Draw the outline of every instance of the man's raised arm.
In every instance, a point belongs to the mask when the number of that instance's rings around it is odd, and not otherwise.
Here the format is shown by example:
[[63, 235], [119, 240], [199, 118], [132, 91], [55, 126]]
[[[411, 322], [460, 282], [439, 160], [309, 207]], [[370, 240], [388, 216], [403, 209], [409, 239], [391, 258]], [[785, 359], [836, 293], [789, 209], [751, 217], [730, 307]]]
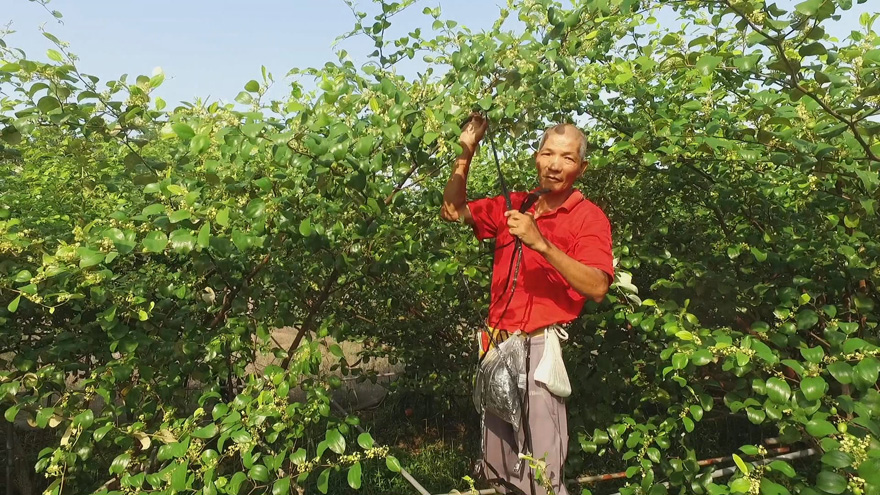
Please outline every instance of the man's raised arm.
[[462, 221], [471, 226], [473, 222], [467, 203], [466, 185], [471, 161], [476, 151], [478, 145], [485, 133], [489, 122], [476, 112], [471, 115], [469, 121], [465, 124], [460, 137], [460, 143], [463, 150], [455, 162], [452, 174], [444, 190], [443, 199], [443, 204], [441, 208], [441, 217], [448, 221]]

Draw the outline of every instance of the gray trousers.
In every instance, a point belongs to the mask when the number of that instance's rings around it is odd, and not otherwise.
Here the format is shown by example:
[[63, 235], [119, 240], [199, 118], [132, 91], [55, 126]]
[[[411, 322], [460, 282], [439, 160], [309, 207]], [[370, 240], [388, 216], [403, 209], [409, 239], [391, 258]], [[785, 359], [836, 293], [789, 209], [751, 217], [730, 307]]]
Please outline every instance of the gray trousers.
[[[543, 475], [545, 479], [549, 479], [555, 495], [569, 495], [562, 481], [563, 468], [567, 457], [569, 439], [566, 406], [563, 399], [553, 394], [541, 383], [534, 381], [534, 372], [543, 354], [544, 346], [544, 336], [527, 339], [526, 345], [530, 353], [528, 377], [528, 424], [530, 436], [532, 457], [546, 462], [547, 468]], [[507, 493], [518, 493], [511, 485], [525, 494], [546, 495], [547, 491], [534, 477], [534, 471], [526, 465], [518, 476], [514, 469], [518, 461], [517, 436], [512, 425], [486, 411], [484, 421], [484, 437], [482, 469], [489, 480], [507, 489]]]

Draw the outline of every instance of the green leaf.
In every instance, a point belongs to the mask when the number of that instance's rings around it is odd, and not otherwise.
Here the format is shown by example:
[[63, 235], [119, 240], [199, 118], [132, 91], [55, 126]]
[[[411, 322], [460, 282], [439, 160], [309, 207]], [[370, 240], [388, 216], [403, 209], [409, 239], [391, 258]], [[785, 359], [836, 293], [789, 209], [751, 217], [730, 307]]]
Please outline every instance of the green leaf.
[[271, 191], [273, 187], [272, 181], [267, 177], [263, 177], [253, 182], [261, 189], [266, 192]]
[[766, 383], [767, 394], [773, 401], [779, 404], [784, 404], [788, 402], [788, 399], [791, 394], [791, 389], [787, 382], [777, 377], [769, 378]]
[[186, 490], [186, 482], [188, 471], [188, 461], [185, 460], [179, 464], [174, 470], [171, 477], [171, 488], [176, 491], [180, 492]]
[[391, 471], [396, 473], [401, 471], [401, 466], [398, 460], [393, 456], [390, 455], [386, 457], [386, 467]]
[[773, 470], [781, 473], [790, 478], [794, 478], [796, 476], [796, 472], [791, 465], [784, 461], [777, 460], [770, 463], [769, 465]]
[[8, 304], [7, 309], [10, 313], [15, 313], [18, 309], [21, 298], [21, 294], [20, 294], [15, 298]]
[[223, 208], [217, 212], [216, 219], [218, 224], [225, 227], [229, 225], [229, 208]]
[[760, 491], [761, 495], [791, 495], [790, 491], [785, 487], [766, 478], [762, 478], [760, 481]]
[[761, 341], [759, 340], [751, 340], [751, 347], [753, 351], [754, 349], [756, 355], [761, 359], [768, 363], [772, 364], [776, 364], [779, 360], [779, 359], [772, 349]]
[[273, 485], [272, 491], [272, 495], [289, 495], [290, 491], [290, 477], [285, 477], [277, 480]]
[[876, 382], [878, 378], [878, 373], [880, 373], [880, 362], [872, 356], [867, 356], [856, 365], [854, 371], [854, 377], [860, 381], [856, 384], [861, 388], [872, 387]]
[[674, 369], [684, 369], [687, 365], [689, 361], [688, 355], [683, 353], [677, 353], [672, 356], [672, 365]]
[[20, 405], [15, 405], [8, 407], [4, 413], [4, 416], [7, 421], [11, 423], [14, 422], [20, 410]]
[[853, 369], [847, 362], [838, 361], [828, 365], [827, 369], [832, 376], [841, 384], [848, 384], [852, 383]]
[[309, 237], [313, 231], [310, 220], [307, 216], [300, 222], [299, 229], [300, 234], [305, 237]]
[[825, 492], [834, 495], [838, 495], [844, 492], [847, 487], [847, 479], [837, 473], [826, 471], [822, 471], [817, 475], [816, 482], [816, 487]]
[[753, 255], [758, 262], [765, 262], [768, 256], [767, 253], [763, 251], [756, 247], [752, 247], [750, 250]]
[[739, 455], [733, 453], [733, 458], [734, 462], [739, 469], [743, 474], [748, 475], [750, 471], [748, 465], [743, 461]]
[[179, 137], [184, 140], [192, 139], [195, 135], [195, 131], [188, 125], [184, 123], [173, 123], [172, 128], [173, 132]]
[[52, 96], [44, 96], [40, 98], [37, 104], [37, 108], [42, 112], [47, 114], [53, 111], [61, 108], [61, 104], [58, 99]]
[[165, 212], [165, 205], [157, 203], [156, 204], [152, 204], [146, 207], [144, 207], [141, 213], [145, 216], [151, 216], [163, 213]]
[[806, 309], [800, 311], [797, 315], [797, 326], [798, 330], [806, 330], [811, 328], [817, 324], [819, 320], [818, 314], [814, 311], [810, 309]]
[[703, 366], [710, 363], [714, 359], [714, 355], [710, 351], [706, 349], [699, 349], [691, 355], [691, 362], [696, 366]]
[[374, 145], [374, 138], [369, 136], [365, 136], [358, 139], [354, 149], [356, 155], [363, 157], [367, 157], [371, 152]]
[[708, 75], [714, 71], [717, 66], [721, 63], [723, 59], [717, 56], [707, 54], [702, 56], [697, 62], [694, 68], [704, 75]]
[[165, 233], [158, 231], [154, 231], [147, 234], [142, 243], [143, 243], [146, 252], [160, 253], [163, 252], [168, 243], [168, 239]]
[[843, 352], [847, 354], [863, 350], [870, 345], [868, 342], [863, 339], [856, 337], [846, 339], [843, 346]]
[[80, 258], [80, 262], [79, 264], [80, 268], [86, 268], [97, 265], [104, 261], [105, 256], [104, 253], [84, 247], [80, 247], [76, 250]]
[[36, 423], [39, 428], [44, 428], [47, 426], [49, 419], [53, 416], [55, 411], [53, 407], [44, 407], [39, 410], [36, 415]]
[[240, 252], [244, 252], [251, 246], [252, 242], [252, 237], [246, 233], [238, 229], [234, 229], [232, 233], [232, 238], [233, 242]]
[[259, 83], [255, 80], [250, 80], [245, 84], [244, 89], [249, 92], [254, 92], [254, 93], [258, 92], [260, 87]]
[[812, 348], [800, 348], [801, 355], [808, 361], [812, 363], [821, 363], [825, 355], [824, 349], [821, 347], [814, 347]]
[[245, 217], [252, 219], [257, 219], [265, 217], [266, 213], [266, 205], [265, 201], [259, 198], [255, 198], [249, 202], [245, 208], [244, 213]]
[[307, 454], [306, 450], [304, 448], [300, 448], [290, 455], [290, 460], [293, 464], [298, 466], [305, 463]]
[[750, 422], [757, 425], [763, 423], [766, 418], [766, 412], [762, 409], [753, 408], [749, 407], [746, 410], [747, 417]]
[[171, 247], [175, 252], [186, 254], [190, 253], [194, 248], [196, 243], [196, 239], [188, 229], [178, 229], [171, 233], [171, 235], [169, 239]]
[[192, 138], [190, 148], [190, 152], [195, 156], [199, 155], [209, 148], [211, 142], [209, 136], [205, 134], [198, 134]]
[[241, 484], [246, 481], [247, 477], [244, 472], [238, 471], [231, 478], [228, 485], [229, 489], [226, 493], [234, 494], [238, 494], [240, 489]]
[[844, 219], [844, 223], [846, 227], [855, 229], [859, 226], [860, 222], [860, 218], [855, 215], [845, 215]]
[[57, 62], [63, 62], [63, 55], [59, 52], [56, 50], [52, 49], [48, 49], [47, 51], [47, 55], [50, 60]]
[[355, 462], [348, 470], [347, 480], [350, 487], [354, 489], [359, 489], [361, 486], [362, 470], [360, 462]]
[[806, 399], [810, 401], [815, 401], [822, 397], [825, 393], [827, 388], [827, 384], [823, 378], [819, 377], [809, 377], [803, 379], [800, 384], [800, 387]]
[[207, 222], [200, 228], [197, 240], [199, 246], [203, 248], [207, 248], [209, 246], [210, 240], [211, 227], [210, 222]]
[[344, 358], [344, 352], [339, 344], [335, 344], [330, 345], [329, 350], [332, 355], [336, 357], [341, 359]]
[[227, 404], [220, 402], [213, 407], [212, 413], [212, 419], [216, 421], [227, 414], [229, 410], [229, 408]]
[[743, 493], [749, 493], [751, 485], [749, 478], [744, 477], [740, 477], [730, 482], [729, 485], [732, 492]]
[[814, 418], [805, 425], [806, 432], [815, 437], [822, 437], [837, 434], [837, 430], [833, 424], [826, 420], [822, 419], [816, 419]]
[[863, 314], [871, 313], [874, 308], [874, 302], [872, 298], [861, 294], [856, 294], [853, 300], [858, 311]]
[[331, 451], [337, 454], [343, 454], [345, 450], [346, 446], [345, 438], [338, 429], [334, 428], [326, 431], [325, 437], [327, 444]]
[[268, 470], [266, 466], [262, 464], [254, 464], [250, 469], [248, 473], [248, 477], [256, 481], [267, 482], [269, 478], [268, 474]]
[[191, 435], [196, 438], [204, 439], [213, 437], [218, 433], [219, 429], [217, 425], [213, 423], [207, 425], [192, 432]]
[[244, 429], [238, 429], [230, 434], [230, 438], [237, 444], [248, 443], [253, 440], [252, 436]]
[[235, 97], [235, 101], [244, 105], [248, 105], [253, 104], [254, 100], [253, 96], [246, 92], [242, 91]]
[[72, 423], [74, 427], [79, 427], [84, 430], [89, 428], [93, 424], [94, 420], [94, 412], [90, 409], [86, 409], [86, 410], [78, 414], [74, 419]]
[[807, 45], [803, 46], [799, 49], [799, 53], [802, 57], [824, 55], [827, 53], [827, 50], [823, 44], [819, 42], [814, 42]]
[[691, 419], [692, 418], [686, 417], [681, 418], [681, 419], [686, 431], [688, 432], [692, 432], [695, 428], [695, 424], [693, 420]]
[[858, 468], [858, 475], [871, 485], [880, 485], [880, 459], [877, 458], [877, 453], [876, 449], [871, 449], [869, 453], [870, 458], [860, 464]]
[[317, 482], [317, 487], [319, 491], [323, 494], [327, 494], [328, 490], [330, 472], [332, 468], [325, 468], [319, 475]]
[[360, 434], [357, 438], [357, 442], [360, 447], [366, 450], [370, 449], [374, 446], [374, 441], [372, 437], [368, 432], [365, 432]]
[[758, 57], [752, 56], [745, 56], [741, 57], [738, 57], [733, 60], [733, 65], [742, 71], [749, 72], [755, 69], [758, 61]]
[[129, 464], [131, 459], [129, 453], [123, 453], [115, 457], [110, 466], [109, 471], [112, 474], [120, 474], [125, 471]]
[[814, 16], [818, 11], [822, 4], [824, 0], [807, 0], [801, 3], [800, 3], [795, 6], [795, 10], [800, 13], [806, 16]]
[[852, 465], [854, 459], [850, 454], [837, 450], [825, 453], [822, 457], [820, 462], [836, 468], [846, 468]]
[[178, 210], [174, 212], [169, 216], [169, 221], [172, 223], [177, 223], [181, 221], [189, 219], [191, 216], [191, 212], [187, 210]]
[[95, 442], [100, 442], [113, 427], [114, 425], [111, 423], [109, 423], [95, 430], [93, 434], [93, 438]]
[[428, 132], [424, 134], [423, 138], [423, 142], [424, 144], [429, 146], [439, 137], [439, 133], [435, 132]]

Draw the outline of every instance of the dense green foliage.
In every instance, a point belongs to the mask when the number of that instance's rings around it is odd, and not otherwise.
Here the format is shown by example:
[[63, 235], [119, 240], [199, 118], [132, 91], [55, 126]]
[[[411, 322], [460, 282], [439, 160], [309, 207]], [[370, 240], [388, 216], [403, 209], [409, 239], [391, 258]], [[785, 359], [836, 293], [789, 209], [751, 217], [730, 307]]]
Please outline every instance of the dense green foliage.
[[[524, 0], [510, 3], [491, 31], [477, 34], [442, 19], [439, 9], [424, 9], [435, 25], [391, 40], [391, 16], [408, 5], [382, 3], [376, 15], [359, 14], [353, 35], [375, 40], [372, 62], [359, 68], [346, 59], [294, 74], [317, 79], [319, 90], [307, 93], [296, 81], [282, 100], [265, 98], [271, 75], [247, 82], [233, 106], [197, 102], [170, 109], [151, 93], [164, 74], [103, 82], [80, 71], [63, 41], [40, 62], [0, 42], [0, 326], [0, 403], [6, 418], [57, 431], [55, 444], [41, 453], [36, 469], [51, 481], [50, 493], [111, 492], [287, 493], [295, 485], [327, 490], [330, 475], [359, 488], [364, 465], [400, 468], [388, 451], [352, 428], [359, 420], [332, 412], [329, 394], [339, 379], [318, 372], [322, 353], [338, 356], [343, 374], [360, 372], [321, 337], [364, 341], [363, 359], [389, 355], [408, 364], [402, 385], [466, 407], [474, 331], [485, 308], [491, 247], [472, 240], [466, 229], [437, 222], [441, 190], [456, 152], [460, 121], [474, 107], [487, 111], [512, 181], [522, 189], [532, 185], [531, 146], [546, 123], [573, 119], [588, 124], [592, 164], [580, 186], [612, 219], [620, 274], [606, 302], [589, 306], [567, 351], [576, 389], [569, 405], [575, 445], [568, 474], [581, 474], [598, 455], [627, 470], [625, 493], [880, 494], [880, 429], [877, 208], [880, 158], [880, 40], [867, 13], [846, 40], [833, 39], [824, 29], [852, 0], [805, 0], [785, 9], [762, 0], [592, 0], [567, 8], [548, 0]], [[697, 441], [730, 416], [742, 417], [787, 445], [818, 448], [817, 456], [797, 469], [784, 461], [762, 464], [763, 446], [742, 445], [736, 476], [718, 480], [697, 463], [712, 447]], [[476, 164], [470, 195], [494, 194], [493, 169]], [[415, 57], [427, 68], [414, 79], [397, 75], [394, 64]], [[294, 344], [279, 349], [270, 331], [285, 325], [298, 330]], [[265, 353], [277, 356], [276, 364], [257, 373], [248, 365]], [[682, 18], [674, 25], [657, 26], [659, 10]]]

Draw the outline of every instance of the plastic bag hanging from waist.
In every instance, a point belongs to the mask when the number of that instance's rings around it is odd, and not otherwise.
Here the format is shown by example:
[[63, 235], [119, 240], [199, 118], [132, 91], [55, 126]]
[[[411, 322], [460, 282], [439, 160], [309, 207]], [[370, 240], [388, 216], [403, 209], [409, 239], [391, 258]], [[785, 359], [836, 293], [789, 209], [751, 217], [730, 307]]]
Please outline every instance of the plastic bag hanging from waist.
[[487, 411], [511, 424], [516, 432], [520, 428], [522, 415], [522, 392], [526, 384], [525, 358], [526, 354], [524, 341], [518, 333], [497, 346], [490, 349], [483, 358], [476, 372], [473, 395], [474, 404], [478, 412]]

